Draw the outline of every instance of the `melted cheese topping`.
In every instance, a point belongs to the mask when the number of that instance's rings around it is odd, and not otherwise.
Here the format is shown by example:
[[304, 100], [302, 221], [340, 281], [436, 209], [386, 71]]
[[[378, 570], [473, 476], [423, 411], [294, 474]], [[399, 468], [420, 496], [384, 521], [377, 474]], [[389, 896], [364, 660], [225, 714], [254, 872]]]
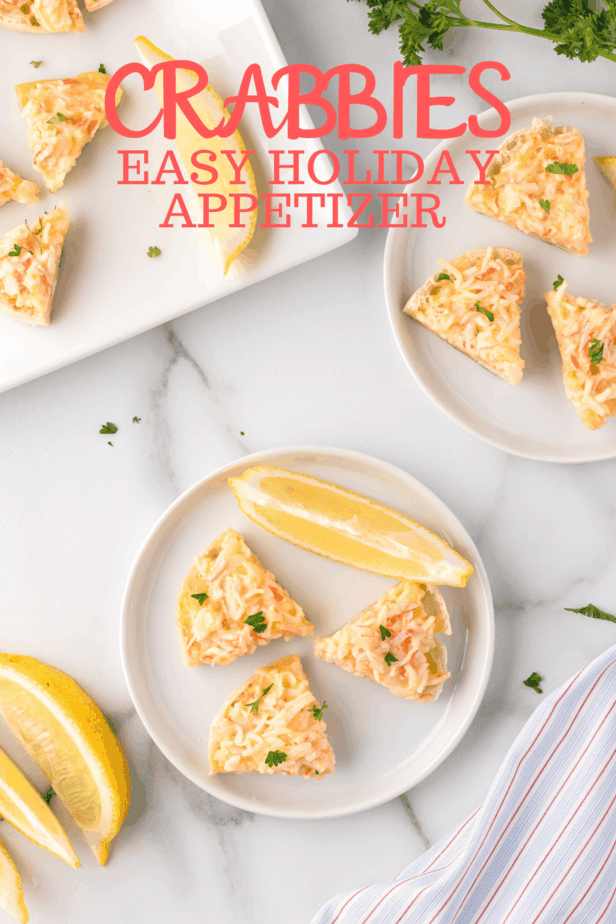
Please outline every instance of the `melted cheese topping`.
[[[176, 610], [176, 619], [183, 656], [186, 664], [190, 666], [203, 663], [226, 664], [277, 638], [284, 637], [286, 641], [296, 635], [302, 636], [312, 634], [313, 628], [300, 607], [276, 581], [272, 573], [266, 570], [248, 547], [241, 535], [229, 529], [196, 558], [179, 594]], [[266, 623], [265, 631], [258, 632], [250, 625], [245, 623], [246, 618], [261, 612]], [[202, 606], [193, 594], [207, 593]]]
[[[438, 261], [450, 279], [437, 282], [438, 274], [434, 275], [426, 286], [410, 299], [404, 310], [443, 339], [510, 383], [517, 384], [522, 378], [524, 363], [519, 354], [521, 342], [519, 323], [521, 302], [524, 295], [525, 276], [521, 257], [502, 259], [497, 249], [489, 248], [482, 251], [472, 251], [449, 262], [442, 260]], [[477, 308], [477, 304], [494, 314], [493, 320]]]
[[[229, 698], [213, 721], [210, 732], [209, 753], [211, 772], [253, 772], [321, 778], [334, 770], [335, 757], [327, 740], [325, 720], [316, 720], [311, 707], [318, 704], [310, 690], [307, 678], [297, 656], [293, 655], [275, 662], [256, 671], [253, 677]], [[280, 751], [287, 758], [276, 766], [266, 764], [267, 753]], [[261, 697], [256, 713], [251, 707]], [[261, 696], [269, 686], [269, 692]]]
[[0, 206], [10, 200], [14, 200], [22, 204], [32, 204], [36, 203], [38, 198], [39, 188], [37, 184], [32, 182], [24, 180], [0, 162]]
[[[473, 209], [576, 254], [586, 254], [591, 240], [585, 174], [585, 148], [583, 136], [576, 129], [568, 127], [555, 128], [551, 118], [542, 122], [536, 119], [530, 128], [505, 141], [487, 171], [488, 185], [470, 185], [465, 200]], [[571, 176], [548, 173], [545, 167], [556, 162], [576, 165], [579, 171]], [[549, 203], [549, 214], [541, 207], [540, 200]]]
[[[546, 293], [548, 308], [556, 334], [562, 361], [564, 385], [567, 396], [573, 403], [578, 415], [587, 429], [598, 429], [603, 426], [608, 418], [616, 414], [616, 304], [610, 309], [598, 302], [583, 298], [575, 298], [566, 292], [568, 283], [564, 282], [557, 290]], [[590, 360], [590, 350], [595, 340], [603, 344], [603, 358], [597, 365]]]
[[[52, 193], [62, 186], [66, 175], [74, 166], [85, 144], [90, 141], [100, 126], [106, 124], [105, 111], [105, 92], [111, 76], [95, 72], [59, 80], [44, 80], [16, 86], [16, 90], [22, 114], [28, 125], [28, 143], [33, 155], [33, 165], [42, 175], [46, 185]], [[121, 95], [121, 90], [117, 90], [116, 103]]]
[[84, 28], [83, 19], [79, 10], [76, 0], [14, 0], [0, 0], [0, 26], [20, 31], [42, 32], [51, 33], [65, 31], [83, 32]]
[[65, 204], [61, 202], [56, 210], [42, 216], [37, 224], [31, 229], [26, 223], [10, 232], [0, 241], [0, 310], [29, 324], [40, 325], [49, 323], [52, 300], [62, 253], [64, 239], [69, 227], [69, 214]]
[[[400, 583], [329, 638], [316, 638], [314, 651], [317, 657], [338, 665], [353, 674], [379, 683], [401, 698], [428, 702], [437, 698], [444, 682], [450, 676], [446, 669], [446, 651], [442, 643], [435, 639], [435, 633], [440, 631], [451, 632], [442, 599], [433, 587], [406, 581]], [[385, 658], [389, 652], [398, 660], [388, 664]], [[382, 638], [381, 626], [392, 634]]]

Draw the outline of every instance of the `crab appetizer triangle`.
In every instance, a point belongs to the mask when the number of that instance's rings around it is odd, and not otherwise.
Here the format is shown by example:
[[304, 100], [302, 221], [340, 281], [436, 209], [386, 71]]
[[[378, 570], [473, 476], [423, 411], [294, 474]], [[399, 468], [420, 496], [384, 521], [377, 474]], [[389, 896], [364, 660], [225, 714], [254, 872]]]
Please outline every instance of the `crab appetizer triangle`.
[[577, 129], [567, 126], [555, 127], [552, 118], [542, 120], [534, 119], [531, 127], [514, 133], [502, 143], [486, 172], [487, 184], [478, 184], [478, 177], [466, 192], [465, 201], [472, 209], [577, 255], [586, 254], [592, 239], [589, 229], [588, 193], [586, 187], [584, 138]]
[[33, 182], [24, 180], [6, 166], [4, 166], [0, 160], [0, 207], [8, 201], [13, 200], [21, 204], [34, 204], [38, 201], [39, 188], [37, 184]]
[[442, 596], [434, 586], [405, 581], [391, 588], [373, 604], [328, 638], [315, 638], [314, 652], [317, 657], [341, 667], [356, 676], [366, 678], [382, 685], [398, 697], [424, 702], [433, 701], [438, 697], [447, 678], [447, 652], [445, 646], [435, 638], [435, 633], [451, 634], [450, 621]]
[[226, 701], [212, 722], [209, 739], [209, 760], [211, 773], [232, 773], [255, 772], [271, 774], [294, 775], [319, 779], [334, 771], [335, 757], [326, 735], [326, 727], [323, 715], [325, 704], [321, 707], [310, 690], [308, 681], [297, 655], [291, 655], [256, 670], [254, 675], [237, 689]]
[[[111, 76], [98, 72], [85, 72], [74, 78], [43, 80], [20, 84], [15, 87], [19, 104], [28, 129], [28, 143], [33, 156], [33, 166], [41, 174], [46, 185], [52, 193], [63, 185], [66, 176], [74, 166], [85, 145], [91, 140], [101, 125], [106, 125], [105, 110], [105, 92]], [[120, 99], [122, 92], [119, 88], [116, 95], [116, 102]]]
[[196, 558], [181, 587], [176, 606], [176, 622], [183, 661], [188, 666], [203, 664], [227, 664], [280, 637], [288, 641], [294, 636], [312, 635], [313, 628], [300, 607], [276, 581], [272, 573], [266, 570], [246, 544], [244, 538], [232, 529], [228, 529]]
[[0, 27], [16, 31], [22, 31], [35, 33], [84, 32], [84, 22], [76, 0], [25, 0], [0, 0]]
[[585, 428], [592, 430], [600, 429], [608, 418], [616, 415], [616, 304], [609, 308], [599, 302], [580, 297], [576, 298], [567, 293], [567, 283], [559, 277], [560, 285], [545, 295], [549, 312], [556, 335], [562, 362], [564, 384], [567, 397], [573, 402], [575, 409]]
[[409, 300], [404, 311], [447, 342], [507, 382], [517, 384], [522, 378], [524, 363], [520, 356], [520, 304], [524, 296], [525, 278], [521, 254], [508, 249], [491, 247], [467, 252], [450, 261], [439, 260], [442, 270], [432, 276]]
[[31, 229], [27, 223], [6, 234], [0, 241], [0, 310], [30, 325], [47, 325], [50, 320], [52, 303], [65, 237], [69, 227], [69, 214], [65, 203], [61, 202], [53, 212], [45, 213]]

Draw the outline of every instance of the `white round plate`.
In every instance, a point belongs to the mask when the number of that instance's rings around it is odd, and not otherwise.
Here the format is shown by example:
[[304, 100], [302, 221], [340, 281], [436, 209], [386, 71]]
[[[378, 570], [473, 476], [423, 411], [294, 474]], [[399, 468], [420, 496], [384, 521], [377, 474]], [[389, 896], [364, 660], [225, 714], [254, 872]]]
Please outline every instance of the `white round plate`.
[[[443, 228], [389, 230], [384, 263], [386, 301], [393, 331], [402, 355], [421, 387], [443, 411], [474, 435], [507, 452], [534, 459], [557, 462], [581, 462], [616, 457], [616, 420], [593, 432], [585, 430], [570, 401], [565, 396], [559, 352], [544, 297], [559, 273], [569, 282], [569, 292], [610, 304], [616, 300], [613, 271], [616, 245], [616, 194], [595, 166], [594, 155], [615, 154], [616, 98], [586, 93], [566, 92], [525, 97], [507, 104], [512, 118], [510, 133], [530, 125], [533, 118], [553, 117], [556, 125], [573, 125], [581, 131], [586, 141], [586, 170], [593, 239], [588, 255], [577, 257], [471, 210], [463, 201], [466, 189], [479, 172], [466, 150], [497, 148], [503, 139], [481, 139], [468, 135], [444, 141], [426, 159], [423, 179], [406, 187], [405, 193], [436, 193], [441, 201], [440, 213], [448, 220]], [[466, 251], [487, 246], [509, 247], [523, 254], [527, 280], [521, 320], [522, 356], [526, 363], [522, 382], [514, 387], [502, 381], [402, 312], [407, 299], [439, 268], [436, 260], [452, 258]], [[444, 185], [451, 176], [441, 175], [441, 186], [427, 185], [443, 149], [448, 148], [464, 185]], [[497, 128], [500, 117], [491, 109], [478, 119], [483, 127]]]
[[[181, 496], [158, 521], [138, 554], [125, 589], [121, 634], [122, 658], [129, 689], [139, 715], [157, 746], [187, 778], [219, 799], [246, 810], [278, 817], [319, 818], [351, 814], [386, 802], [418, 783], [440, 764], [461, 739], [479, 707], [488, 679], [493, 655], [494, 629], [492, 598], [484, 567], [470, 536], [445, 505], [411, 476], [388, 464], [362, 454], [334, 449], [304, 447], [272, 450], [246, 457], [210, 475]], [[443, 537], [476, 568], [465, 589], [443, 588], [452, 621], [453, 635], [446, 640], [451, 674], [437, 703], [425, 704], [399, 700], [385, 689], [314, 657], [311, 637], [274, 641], [227, 666], [183, 667], [174, 622], [175, 597], [194, 557], [228, 526], [238, 530], [261, 561], [302, 606], [319, 637], [331, 634], [396, 582], [323, 559], [270, 535], [239, 512], [227, 480], [255, 464], [277, 465], [327, 479], [403, 511]], [[209, 724], [227, 696], [259, 667], [291, 653], [299, 654], [315, 697], [329, 705], [325, 715], [328, 737], [336, 755], [336, 773], [319, 781], [269, 775], [209, 773], [207, 747]]]

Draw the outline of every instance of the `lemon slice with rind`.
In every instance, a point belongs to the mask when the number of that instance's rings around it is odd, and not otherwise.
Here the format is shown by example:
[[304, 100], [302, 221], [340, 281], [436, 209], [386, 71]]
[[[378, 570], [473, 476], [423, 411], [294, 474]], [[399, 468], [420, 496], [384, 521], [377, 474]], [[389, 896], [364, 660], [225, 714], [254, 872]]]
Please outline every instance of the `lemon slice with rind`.
[[19, 768], [5, 752], [0, 749], [0, 816], [31, 841], [44, 848], [73, 867], [78, 868], [81, 864], [60, 823], [45, 801]]
[[128, 811], [130, 786], [128, 766], [120, 745], [101, 711], [87, 693], [67, 674], [34, 658], [22, 655], [0, 654], [0, 712], [13, 732], [49, 780], [54, 790], [81, 829], [101, 865], [105, 865], [111, 840], [118, 832]]
[[27, 924], [29, 920], [29, 915], [24, 900], [23, 890], [21, 884], [21, 879], [13, 861], [4, 846], [0, 842], [0, 906], [15, 918], [23, 924]]
[[309, 551], [362, 570], [388, 576], [438, 584], [464, 586], [473, 571], [473, 566], [452, 549], [440, 538], [413, 520], [375, 501], [339, 486], [308, 475], [273, 467], [258, 466], [246, 470], [240, 477], [228, 479], [236, 500], [244, 514], [271, 533]]
[[[211, 162], [218, 172], [218, 180], [206, 186], [193, 185], [197, 193], [211, 193], [224, 196], [227, 204], [224, 210], [210, 213], [210, 220], [215, 227], [208, 228], [216, 257], [226, 275], [232, 262], [246, 248], [253, 236], [257, 220], [257, 210], [242, 214], [243, 229], [230, 227], [234, 220], [234, 200], [230, 198], [230, 194], [245, 193], [257, 196], [255, 178], [248, 159], [240, 172], [241, 185], [234, 183], [235, 173], [226, 155], [221, 154], [223, 150], [234, 152], [234, 160], [239, 164], [246, 149], [241, 135], [237, 131], [228, 138], [217, 137], [202, 138], [181, 112], [177, 110], [177, 132], [175, 142], [189, 177], [196, 171], [191, 159], [194, 153], [206, 149], [216, 155], [216, 160]], [[190, 98], [192, 106], [203, 123], [210, 129], [231, 118], [220, 96], [209, 85], [200, 93]], [[150, 67], [162, 62], [175, 60], [143, 36], [139, 36], [134, 42], [144, 64]], [[176, 73], [176, 86], [181, 90], [186, 90], [195, 85], [197, 76], [189, 70], [178, 69]], [[154, 87], [162, 105], [162, 93], [163, 79], [159, 71], [155, 79]]]

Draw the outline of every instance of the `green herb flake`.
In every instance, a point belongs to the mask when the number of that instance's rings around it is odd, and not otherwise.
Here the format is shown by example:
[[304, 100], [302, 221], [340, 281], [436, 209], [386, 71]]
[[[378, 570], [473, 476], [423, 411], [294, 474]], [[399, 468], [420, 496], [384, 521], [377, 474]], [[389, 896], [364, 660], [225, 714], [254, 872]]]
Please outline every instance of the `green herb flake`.
[[250, 706], [250, 712], [258, 715], [259, 706], [263, 697], [269, 693], [273, 686], [271, 683], [268, 687], [266, 687], [256, 701], [252, 703], [247, 703], [248, 706]]
[[197, 593], [195, 594], [191, 594], [191, 598], [195, 599], [199, 602], [200, 606], [203, 606], [206, 599], [208, 599], [208, 594], [206, 593]]
[[383, 642], [386, 638], [391, 637], [392, 632], [383, 625], [379, 625], [379, 629], [381, 637], [381, 639]]
[[385, 655], [385, 656], [384, 660], [388, 667], [390, 667], [392, 663], [396, 662], [400, 659], [398, 659], [390, 652]]
[[604, 343], [597, 339], [593, 339], [589, 349], [589, 357], [591, 362], [595, 365], [600, 364], [603, 359]]
[[542, 209], [549, 215], [550, 213], [551, 204], [549, 200], [541, 199], [540, 197], [539, 202], [539, 203]]
[[135, 423], [139, 424], [141, 422], [141, 418], [136, 416], [135, 415], [132, 419], [132, 422]]
[[553, 289], [556, 290], [564, 283], [564, 278], [559, 273], [558, 276], [556, 280], [554, 281], [553, 285]]
[[54, 789], [50, 786], [45, 793], [41, 793], [41, 797], [46, 803], [49, 806], [52, 798], [55, 794]]
[[101, 63], [99, 66], [99, 72], [102, 74], [107, 74], [104, 64]]
[[265, 761], [266, 765], [272, 768], [277, 766], [287, 761], [287, 754], [279, 750], [274, 751], [268, 751]]
[[316, 702], [310, 707], [308, 711], [311, 712], [316, 720], [321, 721], [323, 717], [323, 711], [329, 707], [324, 700], [324, 702], [320, 708]]
[[150, 246], [148, 252], [148, 257], [152, 258], [157, 257], [161, 254], [161, 249], [155, 246]]
[[38, 68], [42, 64], [42, 60], [36, 61], [32, 60], [30, 63], [33, 67]]
[[542, 681], [541, 677], [537, 672], [533, 672], [527, 679], [523, 681], [524, 684], [534, 690], [541, 695], [543, 692], [539, 685]]
[[494, 322], [494, 313], [485, 308], [480, 306], [478, 301], [475, 305], [476, 311], [484, 313], [490, 322]]
[[14, 244], [14, 249], [11, 251], [9, 251], [8, 256], [13, 256], [18, 257], [21, 253], [24, 248], [23, 247], [16, 244]]
[[437, 278], [436, 281], [437, 283], [443, 281], [452, 281], [450, 276], [448, 274], [444, 273], [440, 273]]
[[47, 124], [57, 124], [65, 122], [74, 122], [76, 119], [67, 117], [61, 112], [57, 112], [55, 117], [51, 117], [48, 121], [47, 119]]
[[39, 27], [39, 23], [38, 22], [34, 16], [32, 16], [30, 20], [30, 24], [34, 27]]
[[565, 608], [566, 611], [581, 614], [591, 618], [614, 622], [616, 623], [616, 617], [601, 610], [592, 604], [588, 604], [586, 607], [578, 608]]
[[258, 613], [253, 614], [245, 619], [244, 623], [250, 626], [255, 633], [261, 633], [265, 631], [267, 627], [267, 623], [263, 615], [263, 611], [256, 612]]
[[576, 164], [554, 162], [554, 163], [546, 165], [545, 171], [552, 174], [570, 176], [580, 171]]
[[113, 434], [117, 432], [117, 426], [111, 422], [107, 422], [107, 423], [103, 425], [99, 431], [100, 434]]

